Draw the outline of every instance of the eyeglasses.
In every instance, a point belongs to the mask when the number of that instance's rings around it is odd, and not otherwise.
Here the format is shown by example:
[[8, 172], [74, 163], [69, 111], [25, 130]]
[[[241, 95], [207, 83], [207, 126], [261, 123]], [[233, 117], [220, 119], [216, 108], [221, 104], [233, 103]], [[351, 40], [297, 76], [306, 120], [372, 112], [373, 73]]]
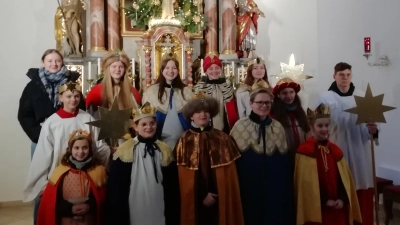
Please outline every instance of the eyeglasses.
[[272, 101], [255, 101], [257, 102], [253, 102], [259, 107], [262, 107], [263, 105], [268, 106], [272, 104]]

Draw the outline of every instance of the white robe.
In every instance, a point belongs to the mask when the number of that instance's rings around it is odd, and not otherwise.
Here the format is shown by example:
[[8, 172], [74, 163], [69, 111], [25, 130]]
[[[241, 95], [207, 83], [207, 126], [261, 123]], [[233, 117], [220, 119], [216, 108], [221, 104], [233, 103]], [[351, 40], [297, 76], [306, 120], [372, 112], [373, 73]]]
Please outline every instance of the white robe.
[[103, 165], [107, 166], [110, 155], [110, 148], [102, 141], [97, 141], [99, 130], [98, 128], [87, 125], [86, 123], [95, 120], [90, 114], [80, 109], [77, 116], [72, 118], [62, 118], [56, 113], [49, 117], [43, 124], [37, 145], [31, 163], [23, 193], [23, 201], [28, 202], [33, 200], [38, 196], [42, 194], [44, 189], [48, 182], [49, 177], [51, 176], [54, 170], [60, 163], [62, 158], [66, 152], [68, 145], [69, 135], [75, 130], [82, 129], [90, 132], [93, 141], [92, 146], [93, 151], [101, 160]]
[[144, 158], [145, 152], [145, 144], [140, 142], [135, 146], [131, 174], [131, 183], [129, 197], [130, 225], [165, 225], [164, 207], [165, 209], [164, 200], [164, 191], [162, 183], [163, 179], [163, 176], [160, 163], [162, 158], [160, 150], [155, 152], [155, 158], [158, 183], [156, 182], [153, 163], [151, 157], [147, 152], [146, 158]]
[[[344, 110], [356, 107], [354, 96], [344, 96], [342, 97], [333, 91], [326, 91], [318, 99], [316, 107], [322, 103], [329, 105], [331, 112], [330, 136], [329, 139], [340, 147], [350, 168], [357, 190], [370, 188], [374, 187], [373, 180], [371, 152], [369, 133], [365, 123], [356, 126], [357, 115], [352, 113], [344, 112]], [[365, 96], [361, 91], [353, 94], [359, 96]]]
[[252, 110], [250, 106], [250, 94], [248, 90], [248, 86], [246, 85], [241, 85], [237, 91], [236, 96], [236, 97], [238, 112], [238, 114], [240, 119], [250, 115], [250, 114]]

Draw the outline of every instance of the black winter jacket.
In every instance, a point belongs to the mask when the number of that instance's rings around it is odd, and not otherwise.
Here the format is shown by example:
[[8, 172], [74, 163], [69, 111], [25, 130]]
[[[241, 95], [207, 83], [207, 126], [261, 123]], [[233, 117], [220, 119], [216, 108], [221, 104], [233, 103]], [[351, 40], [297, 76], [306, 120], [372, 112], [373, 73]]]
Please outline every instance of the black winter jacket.
[[[53, 104], [49, 98], [44, 86], [39, 76], [39, 69], [35, 68], [30, 68], [26, 74], [31, 80], [26, 86], [23, 91], [22, 95], [20, 99], [18, 113], [18, 119], [24, 131], [28, 136], [32, 142], [37, 143], [40, 134], [41, 128], [41, 123], [43, 122], [61, 107], [54, 108]], [[80, 76], [78, 72], [73, 72], [67, 71], [71, 74], [68, 77], [68, 82], [71, 81], [75, 82]], [[85, 105], [85, 101], [83, 96], [81, 93], [81, 100], [79, 104], [79, 108], [86, 111]]]

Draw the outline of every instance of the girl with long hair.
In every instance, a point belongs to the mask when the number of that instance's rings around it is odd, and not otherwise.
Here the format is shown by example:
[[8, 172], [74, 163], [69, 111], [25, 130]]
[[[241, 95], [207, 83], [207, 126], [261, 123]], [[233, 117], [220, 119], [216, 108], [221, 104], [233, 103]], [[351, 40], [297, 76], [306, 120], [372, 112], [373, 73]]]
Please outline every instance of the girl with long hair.
[[261, 79], [265, 81], [269, 86], [267, 71], [266, 67], [265, 62], [262, 58], [258, 57], [253, 59], [248, 62], [247, 74], [243, 84], [237, 89], [236, 96], [237, 106], [238, 110], [239, 118], [243, 118], [244, 117], [249, 116], [252, 110], [249, 104], [250, 100], [250, 91], [251, 87], [257, 79]]
[[189, 128], [189, 124], [184, 118], [182, 114], [182, 109], [193, 96], [192, 90], [184, 84], [180, 77], [179, 70], [179, 62], [170, 56], [162, 61], [160, 70], [160, 74], [155, 83], [146, 90], [143, 95], [143, 102], [148, 102], [157, 109], [156, 115], [157, 119], [157, 132], [156, 134], [159, 139], [167, 143], [170, 148], [174, 149], [176, 142], [182, 133]]

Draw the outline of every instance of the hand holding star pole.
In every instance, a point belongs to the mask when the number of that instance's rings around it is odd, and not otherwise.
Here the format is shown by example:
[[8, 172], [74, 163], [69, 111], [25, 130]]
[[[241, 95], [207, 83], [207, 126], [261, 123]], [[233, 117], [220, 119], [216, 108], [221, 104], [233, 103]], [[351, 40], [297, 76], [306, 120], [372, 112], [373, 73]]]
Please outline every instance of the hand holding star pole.
[[117, 147], [118, 139], [125, 135], [129, 130], [128, 126], [131, 113], [133, 109], [124, 109], [120, 110], [118, 104], [118, 94], [114, 100], [112, 106], [110, 110], [103, 107], [99, 107], [100, 120], [86, 123], [86, 124], [94, 126], [100, 128], [100, 132], [98, 136], [98, 141], [106, 138], [110, 138], [111, 142], [111, 147]]
[[[369, 83], [364, 97], [358, 96], [354, 96], [356, 103], [356, 107], [349, 109], [343, 111], [359, 115], [356, 122], [356, 126], [362, 123], [386, 123], [386, 121], [383, 113], [392, 110], [396, 107], [387, 106], [383, 105], [384, 94], [373, 96]], [[379, 197], [377, 189], [376, 179], [375, 160], [374, 148], [373, 135], [374, 134], [370, 133], [370, 137], [372, 158], [372, 165], [374, 182], [375, 198], [375, 216], [376, 224], [379, 224], [378, 210], [379, 208]]]

